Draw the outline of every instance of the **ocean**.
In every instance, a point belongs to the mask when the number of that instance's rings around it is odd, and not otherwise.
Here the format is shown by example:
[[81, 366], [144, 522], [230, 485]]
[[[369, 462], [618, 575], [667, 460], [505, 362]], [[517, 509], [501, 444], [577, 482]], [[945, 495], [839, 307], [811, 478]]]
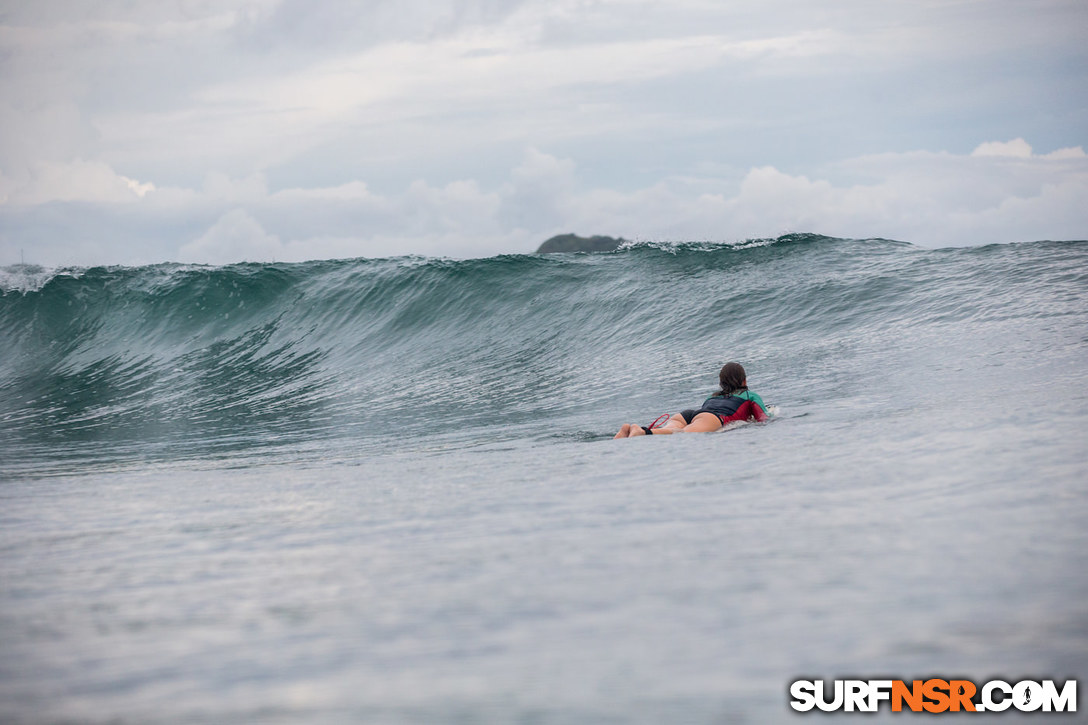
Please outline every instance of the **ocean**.
[[[1086, 678], [1088, 664], [1088, 242], [1041, 242], [935, 249], [882, 239], [854, 240], [797, 234], [740, 243], [642, 243], [604, 254], [514, 255], [465, 260], [412, 257], [309, 262], [46, 269], [22, 265], [0, 269], [0, 722], [9, 723], [775, 723], [804, 719], [788, 706], [794, 679], [959, 677], [975, 682]], [[620, 425], [696, 406], [716, 389], [718, 368], [731, 359], [746, 366], [750, 387], [779, 412], [773, 420], [721, 432], [612, 440]]]

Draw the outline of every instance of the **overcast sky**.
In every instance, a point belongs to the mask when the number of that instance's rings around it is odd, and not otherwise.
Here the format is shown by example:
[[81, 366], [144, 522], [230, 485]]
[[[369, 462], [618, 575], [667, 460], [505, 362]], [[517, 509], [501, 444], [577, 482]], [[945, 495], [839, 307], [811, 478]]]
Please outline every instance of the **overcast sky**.
[[670, 0], [366, 0], [157, 0], [0, 0], [0, 265], [25, 260], [49, 265], [301, 259], [414, 254], [466, 257], [528, 252], [555, 233], [608, 234], [639, 240], [737, 240], [804, 230], [837, 236], [894, 238], [929, 246], [1088, 237], [1088, 4], [1083, 0]]

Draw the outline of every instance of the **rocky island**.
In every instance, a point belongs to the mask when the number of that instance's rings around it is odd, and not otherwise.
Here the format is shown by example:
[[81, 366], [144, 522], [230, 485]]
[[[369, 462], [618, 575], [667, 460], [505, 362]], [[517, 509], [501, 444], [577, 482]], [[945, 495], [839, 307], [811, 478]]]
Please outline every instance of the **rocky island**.
[[626, 241], [622, 238], [595, 235], [590, 237], [583, 237], [573, 234], [560, 234], [547, 240], [535, 251], [539, 254], [548, 253], [597, 252], [608, 252], [613, 251]]

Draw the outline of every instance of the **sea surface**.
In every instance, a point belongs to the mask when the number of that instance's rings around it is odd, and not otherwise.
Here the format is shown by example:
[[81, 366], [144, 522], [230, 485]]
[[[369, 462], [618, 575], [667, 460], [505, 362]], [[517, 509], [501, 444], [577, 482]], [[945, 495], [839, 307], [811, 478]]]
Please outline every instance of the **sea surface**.
[[[461, 261], [413, 257], [300, 263], [47, 269], [21, 265], [0, 270], [0, 723], [793, 723], [787, 687], [795, 679], [958, 677], [975, 681], [1079, 678], [1082, 718], [1088, 673], [1088, 242], [1037, 242], [934, 250], [880, 239], [851, 240], [801, 234], [735, 244], [639, 244], [606, 254], [518, 255]], [[716, 389], [717, 370], [730, 359], [745, 365], [751, 388], [779, 410], [772, 422], [710, 434], [611, 440], [619, 426], [697, 405]]]

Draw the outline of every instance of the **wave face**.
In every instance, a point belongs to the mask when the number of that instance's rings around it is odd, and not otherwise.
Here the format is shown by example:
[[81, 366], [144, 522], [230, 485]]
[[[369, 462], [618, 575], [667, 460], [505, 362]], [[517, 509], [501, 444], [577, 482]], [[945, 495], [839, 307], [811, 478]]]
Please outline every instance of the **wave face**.
[[[858, 388], [849, 379], [919, 381], [934, 361], [910, 359], [916, 342], [934, 349], [962, 342], [964, 331], [1010, 321], [1027, 331], [1065, 320], [1078, 323], [1068, 340], [1083, 345], [1084, 298], [1088, 287], [1088, 242], [1050, 242], [936, 250], [885, 240], [847, 240], [811, 235], [791, 235], [736, 245], [707, 244], [637, 245], [606, 254], [505, 256], [467, 261], [414, 258], [204, 267], [169, 264], [144, 267], [46, 270], [21, 266], [0, 271], [0, 430], [8, 466], [31, 466], [47, 461], [199, 455], [313, 441], [340, 441], [351, 447], [434, 435], [520, 435], [537, 428], [563, 435], [599, 436], [633, 414], [652, 419], [658, 410], [690, 405], [714, 387], [716, 370], [727, 359], [741, 359], [764, 398], [800, 410], [813, 401], [815, 380], [823, 381], [820, 395], [849, 395]], [[895, 359], [880, 357], [890, 347], [899, 351]]]

